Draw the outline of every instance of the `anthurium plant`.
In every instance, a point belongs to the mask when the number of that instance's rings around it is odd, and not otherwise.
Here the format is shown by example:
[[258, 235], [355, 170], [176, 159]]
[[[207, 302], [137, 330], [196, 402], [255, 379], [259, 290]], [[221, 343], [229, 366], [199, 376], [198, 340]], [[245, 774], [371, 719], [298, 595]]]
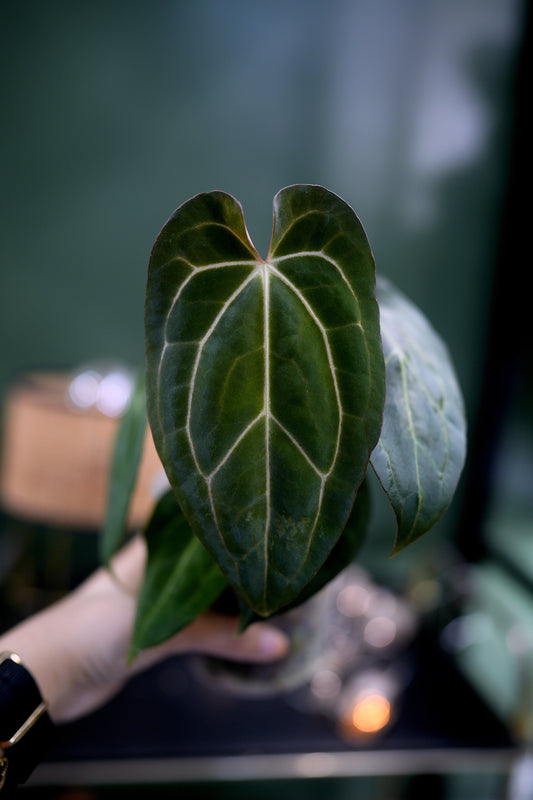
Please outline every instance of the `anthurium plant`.
[[131, 656], [181, 630], [231, 586], [239, 601], [242, 629], [255, 619], [276, 615], [310, 598], [353, 560], [366, 532], [370, 512], [366, 473], [373, 469], [395, 512], [397, 527], [394, 553], [417, 539], [435, 524], [451, 502], [465, 457], [465, 420], [461, 393], [446, 346], [421, 312], [384, 278], [376, 278], [374, 258], [362, 225], [351, 207], [330, 191], [315, 185], [294, 185], [279, 191], [274, 200], [273, 232], [268, 255], [263, 260], [249, 238], [240, 204], [231, 195], [218, 191], [200, 194], [181, 205], [161, 229], [150, 256], [145, 307], [146, 365], [118, 432], [110, 480], [108, 516], [102, 539], [103, 559], [108, 562], [125, 537], [127, 514], [148, 422], [171, 489], [160, 498], [144, 532], [148, 549], [146, 573], [139, 599]]

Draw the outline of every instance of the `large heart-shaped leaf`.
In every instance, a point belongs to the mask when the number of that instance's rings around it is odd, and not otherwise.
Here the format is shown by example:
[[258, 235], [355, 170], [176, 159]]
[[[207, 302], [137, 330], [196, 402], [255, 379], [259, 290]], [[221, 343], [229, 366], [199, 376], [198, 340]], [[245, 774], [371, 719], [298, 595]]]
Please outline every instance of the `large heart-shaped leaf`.
[[178, 506], [172, 492], [167, 492], [159, 501], [144, 533], [148, 549], [148, 556], [144, 579], [138, 598], [136, 617], [129, 655], [130, 661], [143, 649], [163, 642], [189, 624], [212, 604], [228, 584], [217, 566], [193, 532]]
[[380, 308], [383, 347], [386, 363], [386, 401], [382, 433], [378, 445], [371, 457], [371, 463], [394, 509], [398, 525], [394, 552], [398, 552], [431, 528], [447, 509], [455, 491], [464, 464], [466, 441], [466, 426], [462, 395], [447, 348], [421, 311], [388, 281], [380, 277], [376, 286]]
[[239, 203], [222, 191], [198, 195], [176, 210], [159, 235], [150, 258], [145, 317], [147, 357], [148, 413], [155, 443], [173, 489], [194, 530], [244, 600], [262, 616], [290, 603], [318, 570], [339, 538], [380, 433], [384, 399], [384, 368], [375, 291], [375, 266], [366, 236], [353, 210], [335, 195], [317, 186], [293, 186], [281, 191], [275, 198], [273, 235], [267, 260], [263, 261], [249, 240]]

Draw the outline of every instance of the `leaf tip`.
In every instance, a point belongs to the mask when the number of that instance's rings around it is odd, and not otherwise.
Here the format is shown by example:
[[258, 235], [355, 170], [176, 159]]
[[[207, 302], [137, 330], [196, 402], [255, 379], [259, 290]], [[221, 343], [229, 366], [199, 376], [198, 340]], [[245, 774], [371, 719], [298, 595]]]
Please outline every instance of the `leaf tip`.
[[394, 544], [393, 548], [388, 557], [390, 561], [391, 560], [395, 557], [406, 548], [407, 544], [405, 543], [400, 543], [396, 540]]
[[131, 667], [133, 663], [141, 651], [141, 648], [132, 641], [129, 648], [126, 659], [127, 667]]

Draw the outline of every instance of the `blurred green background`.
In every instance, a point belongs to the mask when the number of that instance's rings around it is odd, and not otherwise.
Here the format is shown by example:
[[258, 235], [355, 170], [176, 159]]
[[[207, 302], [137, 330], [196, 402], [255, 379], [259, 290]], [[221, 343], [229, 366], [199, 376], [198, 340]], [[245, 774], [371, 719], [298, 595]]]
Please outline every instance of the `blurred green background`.
[[1, 139], [0, 336], [4, 346], [0, 369], [1, 388], [24, 369], [73, 368], [88, 359], [111, 356], [135, 364], [143, 358], [142, 310], [147, 260], [156, 234], [175, 207], [197, 192], [219, 188], [234, 194], [242, 202], [253, 240], [265, 254], [270, 234], [272, 197], [279, 188], [294, 182], [321, 183], [347, 200], [360, 216], [370, 238], [379, 268], [420, 304], [449, 343], [471, 410], [475, 407], [487, 309], [507, 159], [508, 102], [522, 14], [520, 0], [271, 0], [267, 4], [245, 0], [147, 0], [74, 2], [24, 0], [0, 3]]
[[1, 2], [0, 200], [1, 204], [0, 393], [22, 372], [33, 369], [72, 369], [94, 359], [111, 358], [135, 366], [143, 361], [143, 306], [147, 264], [152, 243], [166, 219], [179, 204], [198, 192], [218, 188], [234, 194], [243, 205], [249, 230], [261, 253], [267, 252], [272, 222], [271, 206], [274, 193], [290, 183], [319, 183], [340, 194], [357, 211], [370, 238], [378, 268], [417, 302], [449, 344], [466, 397], [470, 423], [478, 415], [481, 373], [488, 326], [488, 304], [497, 249], [510, 146], [509, 129], [514, 71], [522, 30], [522, 0], [270, 0], [269, 4], [242, 0], [125, 0], [81, 2]]

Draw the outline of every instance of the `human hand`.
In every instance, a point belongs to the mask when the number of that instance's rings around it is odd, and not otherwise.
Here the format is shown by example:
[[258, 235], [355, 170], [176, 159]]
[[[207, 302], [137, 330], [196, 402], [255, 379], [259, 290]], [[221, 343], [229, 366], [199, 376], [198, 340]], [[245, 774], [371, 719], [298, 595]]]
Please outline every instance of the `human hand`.
[[115, 694], [128, 678], [169, 655], [188, 652], [205, 653], [235, 660], [262, 662], [276, 660], [286, 654], [289, 645], [285, 635], [268, 623], [256, 623], [237, 637], [238, 619], [207, 612], [167, 642], [142, 652], [130, 666], [127, 662], [127, 654], [134, 621], [137, 594], [141, 584], [146, 557], [146, 545], [139, 535], [122, 549], [113, 560], [112, 573], [101, 567], [74, 591], [58, 602], [28, 619], [0, 637], [0, 651], [9, 650], [17, 653], [38, 684], [52, 720], [58, 723], [70, 721], [95, 709]]

